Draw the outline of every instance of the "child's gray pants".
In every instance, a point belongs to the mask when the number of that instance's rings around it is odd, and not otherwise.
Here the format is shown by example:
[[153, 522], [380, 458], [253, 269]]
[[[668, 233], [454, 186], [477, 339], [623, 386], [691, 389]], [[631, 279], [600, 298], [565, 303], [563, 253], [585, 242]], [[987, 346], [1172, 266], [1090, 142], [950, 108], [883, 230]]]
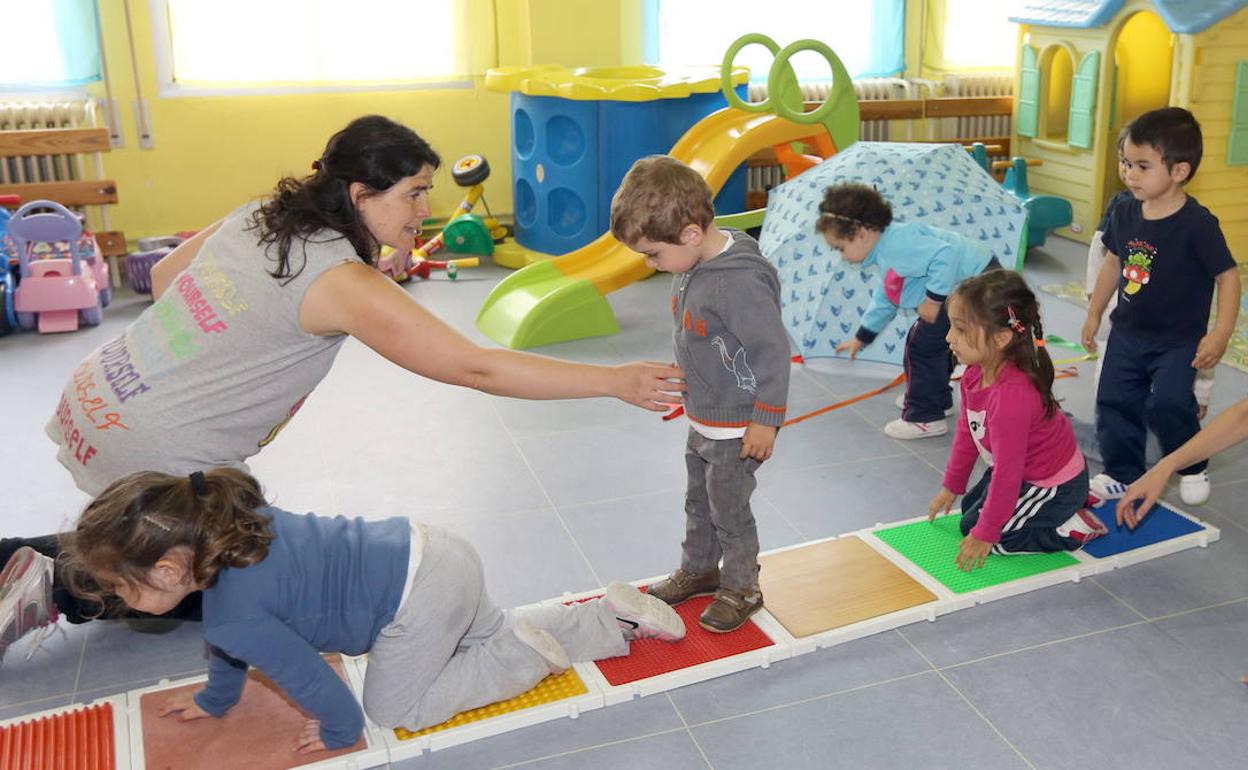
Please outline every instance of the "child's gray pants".
[[[381, 630], [369, 654], [363, 701], [366, 714], [377, 724], [386, 728], [403, 727], [413, 731], [441, 723], [460, 712], [522, 694], [550, 673], [546, 660], [512, 634], [516, 611], [502, 611], [487, 597], [481, 560], [469, 542], [445, 530], [426, 526], [425, 547], [408, 597], [392, 622]], [[523, 609], [519, 615], [554, 635], [573, 661], [587, 661], [626, 654], [629, 649], [615, 616], [603, 602], [596, 600], [567, 606], [561, 604]]]
[[709, 440], [690, 428], [685, 455], [688, 473], [686, 501], [686, 536], [682, 546], [682, 568], [697, 573], [705, 573], [717, 567], [722, 557], [720, 586], [747, 593], [757, 589], [759, 541], [756, 524], [750, 505], [750, 498], [756, 486], [755, 473], [762, 463], [751, 458], [740, 459], [743, 439]]

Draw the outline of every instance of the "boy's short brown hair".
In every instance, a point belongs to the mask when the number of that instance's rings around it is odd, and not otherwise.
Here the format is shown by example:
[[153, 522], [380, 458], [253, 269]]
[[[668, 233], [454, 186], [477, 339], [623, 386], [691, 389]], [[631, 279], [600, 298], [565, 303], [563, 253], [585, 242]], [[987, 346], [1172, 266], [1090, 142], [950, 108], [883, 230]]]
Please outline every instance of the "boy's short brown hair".
[[610, 215], [611, 233], [621, 242], [628, 245], [637, 243], [642, 238], [661, 243], [680, 243], [680, 234], [685, 227], [692, 224], [707, 230], [712, 225], [714, 217], [713, 194], [705, 179], [696, 171], [681, 161], [666, 155], [652, 155], [638, 160], [628, 171], [612, 199]]

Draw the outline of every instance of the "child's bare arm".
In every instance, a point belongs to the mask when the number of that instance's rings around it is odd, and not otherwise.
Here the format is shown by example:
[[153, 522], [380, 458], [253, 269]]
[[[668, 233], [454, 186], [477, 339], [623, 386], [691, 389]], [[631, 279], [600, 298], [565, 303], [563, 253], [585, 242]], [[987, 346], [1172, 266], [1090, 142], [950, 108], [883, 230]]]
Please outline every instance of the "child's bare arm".
[[1222, 271], [1215, 279], [1216, 285], [1216, 314], [1214, 327], [1201, 339], [1192, 366], [1198, 369], [1208, 368], [1217, 364], [1224, 354], [1234, 331], [1239, 309], [1241, 296], [1241, 287], [1237, 266]]
[[1118, 277], [1121, 271], [1121, 261], [1113, 252], [1107, 251], [1093, 291], [1089, 299], [1088, 315], [1081, 333], [1082, 343], [1089, 352], [1096, 352], [1095, 334], [1100, 325], [1103, 314], [1118, 285]]

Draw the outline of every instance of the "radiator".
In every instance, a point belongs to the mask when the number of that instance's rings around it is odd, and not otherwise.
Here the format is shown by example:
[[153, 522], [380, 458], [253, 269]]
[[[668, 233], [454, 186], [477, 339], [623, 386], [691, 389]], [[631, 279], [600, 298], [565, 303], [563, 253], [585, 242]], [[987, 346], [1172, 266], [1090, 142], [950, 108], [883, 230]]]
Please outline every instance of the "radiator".
[[[948, 74], [940, 85], [941, 96], [950, 97], [998, 96], [1013, 95], [1013, 73], [982, 74]], [[946, 118], [939, 120], [939, 138], [978, 137], [1006, 137], [1011, 135], [1011, 118], [1007, 116], [971, 117]]]
[[[97, 126], [98, 114], [97, 103], [92, 99], [55, 102], [0, 102], [0, 131], [93, 127]], [[47, 155], [6, 158], [0, 159], [0, 184], [23, 184], [73, 180], [103, 176], [102, 158], [95, 154], [95, 169], [83, 169], [84, 157], [80, 155]]]

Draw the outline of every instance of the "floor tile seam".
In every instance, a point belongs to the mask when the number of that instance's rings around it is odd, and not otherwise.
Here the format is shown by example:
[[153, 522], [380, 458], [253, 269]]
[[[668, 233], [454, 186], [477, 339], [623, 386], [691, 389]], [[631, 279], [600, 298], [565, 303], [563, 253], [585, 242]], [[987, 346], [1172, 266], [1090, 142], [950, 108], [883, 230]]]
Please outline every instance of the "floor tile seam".
[[793, 532], [795, 532], [800, 539], [796, 544], [809, 543], [813, 538], [809, 536], [793, 521], [785, 514], [781, 506], [765, 494], [763, 490], [756, 487], [754, 494], [767, 504]]
[[666, 698], [684, 727], [694, 745], [702, 757], [708, 768], [714, 768], [705, 751], [690, 728], [688, 721], [683, 714], [669, 692], [663, 692]]
[[538, 486], [560, 525], [563, 529], [590, 573], [593, 580], [596, 584], [604, 584], [602, 579], [580, 543], [570, 529], [546, 487], [542, 482], [527, 455], [519, 444], [516, 438], [499, 413], [496, 405], [491, 401], [491, 408], [500, 421], [501, 426], [504, 432], [521, 458], [534, 481]]
[[1011, 650], [995, 653], [977, 658], [937, 667], [937, 671], [946, 671], [1040, 649], [1122, 630], [1150, 624], [1154, 620], [1146, 618], [1137, 621], [1123, 624], [1028, 645]]
[[934, 669], [924, 669], [924, 670], [841, 689], [777, 704], [754, 710], [694, 723], [688, 725], [690, 730], [709, 726], [768, 713], [870, 689], [875, 687], [903, 681], [927, 674], [934, 673]]
[[937, 668], [936, 673], [945, 684], [963, 700], [966, 704], [993, 732], [1001, 740], [1032, 770], [1036, 770], [1036, 766], [1001, 730], [993, 721], [989, 718], [970, 700], [968, 696], [955, 686], [941, 670]]
[[940, 669], [907, 637], [902, 632], [902, 628], [894, 629], [914, 651], [920, 657], [931, 667], [936, 675], [967, 704], [970, 709], [1012, 750], [1030, 767], [1034, 770], [1035, 766], [1001, 731], [997, 726], [980, 711], [960, 689], [956, 687]]
[[1093, 575], [1091, 580], [1088, 581], [1108, 595], [1117, 602], [1144, 620], [1150, 620], [1147, 616], [1123, 598], [1115, 593], [1102, 583], [1094, 579], [1097, 575]]
[[140, 689], [164, 682], [174, 682], [184, 678], [201, 676], [207, 673], [208, 669], [207, 662], [204, 666], [132, 680], [110, 684], [103, 684], [93, 687], [82, 688], [76, 686], [70, 697], [75, 702], [82, 696], [97, 690], [118, 688], [114, 694], [121, 695]]
[[1248, 596], [1244, 596], [1208, 605], [1174, 612], [1148, 619], [1151, 622], [1155, 622], [1173, 619], [1200, 612], [1234, 605], [1244, 603], [1248, 603]]
[[608, 747], [630, 743], [664, 735], [685, 732], [689, 731], [687, 727], [676, 727], [613, 740], [556, 753], [528, 759], [515, 763], [493, 766], [490, 770], [508, 770], [550, 760], [556, 758], [574, 755]]

